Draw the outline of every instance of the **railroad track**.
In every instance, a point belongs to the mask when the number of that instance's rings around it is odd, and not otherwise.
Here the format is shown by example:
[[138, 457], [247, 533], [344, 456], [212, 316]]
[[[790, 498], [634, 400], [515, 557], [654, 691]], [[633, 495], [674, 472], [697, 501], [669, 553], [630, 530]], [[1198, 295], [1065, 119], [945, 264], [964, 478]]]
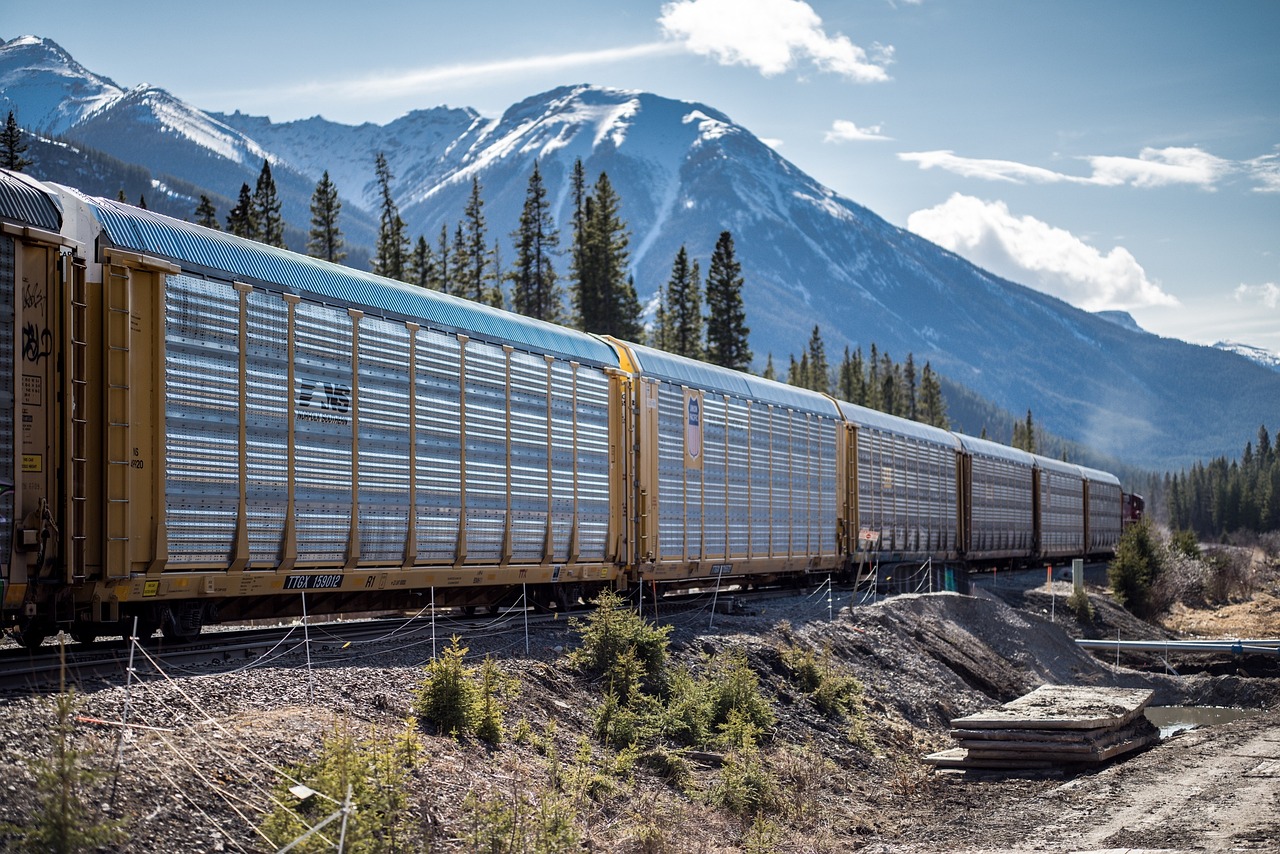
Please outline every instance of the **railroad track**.
[[[62, 684], [77, 685], [81, 690], [126, 682], [132, 666], [134, 680], [158, 679], [167, 674], [214, 673], [267, 664], [296, 667], [306, 661], [319, 665], [350, 657], [351, 647], [362, 644], [374, 652], [379, 644], [422, 644], [427, 659], [454, 634], [472, 635], [478, 630], [489, 634], [514, 635], [556, 624], [563, 626], [565, 614], [536, 612], [532, 609], [508, 608], [495, 613], [463, 615], [450, 611], [433, 619], [426, 615], [263, 627], [210, 630], [190, 642], [171, 642], [158, 637], [142, 643], [142, 652], [119, 640], [67, 644], [60, 649], [48, 643], [35, 653], [17, 646], [0, 650], [0, 692], [17, 693], [56, 691]], [[753, 590], [702, 590], [661, 596], [656, 607], [661, 620], [692, 611], [707, 610], [712, 621], [717, 614], [749, 613], [756, 603], [778, 598], [819, 595], [821, 588], [765, 589]], [[641, 613], [652, 618], [654, 603], [646, 598]], [[842, 598], [849, 590], [836, 587]]]

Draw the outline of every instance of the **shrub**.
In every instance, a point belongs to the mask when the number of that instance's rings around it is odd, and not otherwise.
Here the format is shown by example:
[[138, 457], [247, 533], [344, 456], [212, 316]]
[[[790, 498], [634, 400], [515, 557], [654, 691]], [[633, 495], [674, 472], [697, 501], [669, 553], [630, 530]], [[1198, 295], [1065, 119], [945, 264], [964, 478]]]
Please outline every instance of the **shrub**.
[[1188, 530], [1179, 530], [1172, 533], [1170, 540], [1170, 548], [1175, 552], [1194, 559], [1200, 558], [1202, 554], [1198, 539], [1194, 531]]
[[661, 691], [671, 626], [657, 627], [647, 622], [627, 606], [617, 594], [607, 591], [597, 598], [595, 611], [584, 620], [572, 619], [570, 625], [580, 633], [582, 646], [570, 653], [570, 663], [594, 676], [602, 677], [607, 689], [616, 693], [623, 704], [628, 704], [635, 693], [642, 690], [652, 693]]
[[67, 688], [56, 695], [53, 702], [56, 718], [51, 738], [53, 754], [34, 763], [36, 808], [30, 827], [3, 826], [4, 830], [17, 835], [17, 851], [63, 854], [106, 846], [118, 840], [121, 835], [120, 822], [91, 821], [83, 791], [102, 774], [86, 767], [82, 754], [74, 745], [74, 721], [77, 702], [73, 688]]
[[737, 716], [761, 733], [773, 726], [774, 716], [768, 702], [760, 691], [759, 682], [744, 653], [740, 651], [733, 651], [724, 654], [713, 660], [707, 679], [706, 692], [711, 726], [724, 730]]
[[817, 707], [824, 715], [837, 720], [851, 715], [856, 709], [862, 694], [862, 687], [856, 678], [837, 672], [830, 653], [825, 650], [820, 658], [810, 649], [797, 646], [790, 646], [783, 649], [781, 655], [783, 663], [791, 675], [793, 684], [801, 691], [808, 694]]
[[[354, 853], [417, 849], [419, 842], [407, 794], [420, 746], [411, 728], [392, 742], [356, 739], [347, 722], [342, 722], [324, 739], [319, 757], [315, 761], [297, 766], [287, 778], [278, 783], [272, 799], [274, 806], [260, 829], [278, 848], [300, 838], [319, 822], [345, 807], [349, 791], [351, 809], [345, 820], [345, 850]], [[337, 838], [321, 831], [290, 849], [302, 852], [325, 852], [334, 850]], [[298, 780], [319, 794], [300, 802], [288, 789]]]
[[440, 733], [458, 738], [472, 734], [490, 743], [499, 743], [504, 735], [503, 718], [506, 704], [505, 697], [514, 691], [515, 682], [503, 675], [495, 662], [488, 656], [479, 668], [464, 664], [468, 648], [461, 646], [461, 639], [455, 635], [440, 657], [426, 666], [426, 677], [419, 687], [413, 706], [414, 713], [423, 721], [434, 725]]
[[1151, 612], [1149, 597], [1152, 584], [1158, 572], [1155, 542], [1148, 522], [1144, 520], [1129, 527], [1122, 536], [1115, 555], [1108, 568], [1108, 578], [1112, 592], [1119, 603], [1138, 616], [1148, 616]]

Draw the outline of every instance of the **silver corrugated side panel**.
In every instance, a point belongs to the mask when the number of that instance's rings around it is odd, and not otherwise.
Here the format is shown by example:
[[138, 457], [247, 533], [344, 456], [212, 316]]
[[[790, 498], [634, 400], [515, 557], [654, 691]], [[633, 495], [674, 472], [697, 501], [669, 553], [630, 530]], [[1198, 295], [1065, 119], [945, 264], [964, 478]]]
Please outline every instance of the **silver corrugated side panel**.
[[574, 431], [575, 405], [574, 391], [576, 380], [574, 367], [564, 362], [557, 361], [552, 364], [551, 390], [552, 394], [552, 469], [551, 474], [553, 559], [559, 563], [567, 560], [573, 528], [575, 505], [575, 476], [576, 456]]
[[234, 545], [239, 499], [239, 297], [231, 286], [181, 275], [165, 277], [165, 511], [170, 565], [230, 561]]
[[511, 503], [512, 559], [518, 562], [538, 562], [542, 557], [549, 518], [548, 509], [549, 481], [548, 364], [542, 357], [517, 351], [510, 354], [511, 386], [510, 414], [511, 458], [510, 499]]
[[460, 439], [460, 345], [456, 337], [432, 330], [422, 330], [417, 336], [417, 372], [415, 385], [417, 477], [417, 559], [422, 562], [451, 562], [456, 555], [460, 525], [461, 500]]
[[751, 471], [748, 465], [749, 452], [747, 424], [748, 408], [744, 401], [732, 398], [727, 402], [728, 424], [727, 487], [729, 496], [727, 528], [731, 556], [745, 557], [748, 551], [752, 508], [749, 498], [757, 500], [751, 493], [750, 485]]
[[972, 538], [971, 549], [976, 552], [1013, 550], [1030, 551], [1034, 532], [1032, 476], [1031, 466], [1014, 460], [974, 454], [972, 458]]
[[703, 426], [703, 478], [704, 498], [702, 522], [704, 555], [708, 560], [721, 559], [725, 556], [727, 535], [726, 488], [726, 412], [724, 399], [718, 395], [706, 394], [703, 398], [702, 410]]
[[281, 553], [287, 512], [288, 486], [288, 410], [289, 406], [288, 369], [288, 307], [278, 294], [255, 290], [247, 295], [247, 324], [245, 401], [246, 442], [245, 451], [247, 524], [250, 567], [266, 568], [278, 565]]
[[404, 324], [366, 317], [359, 323], [359, 352], [357, 400], [358, 410], [358, 532], [361, 561], [398, 562], [404, 558], [408, 534], [411, 476], [409, 429], [411, 416], [409, 395], [410, 335]]
[[794, 510], [793, 497], [793, 472], [792, 433], [795, 412], [775, 408], [772, 421], [772, 480], [771, 517], [772, 555], [785, 557], [791, 547]]
[[756, 556], [769, 555], [771, 516], [771, 492], [773, 476], [773, 465], [771, 433], [772, 410], [766, 406], [755, 406], [750, 409], [749, 435], [751, 464], [750, 480], [751, 484], [751, 500], [749, 512], [749, 531], [751, 555]]
[[660, 557], [670, 560], [683, 558], [685, 551], [686, 509], [690, 503], [686, 494], [686, 471], [684, 461], [683, 418], [683, 396], [680, 388], [664, 382], [658, 385], [658, 444], [659, 535]]
[[578, 515], [579, 527], [579, 554], [582, 561], [602, 561], [605, 557], [609, 518], [609, 420], [608, 416], [609, 382], [605, 373], [596, 367], [580, 366], [577, 371], [578, 471], [579, 501]]
[[502, 557], [501, 549], [506, 520], [506, 381], [505, 354], [500, 347], [480, 342], [468, 342], [466, 346], [465, 376], [466, 380], [465, 416], [466, 472], [466, 510], [465, 529], [468, 560], [496, 562]]
[[303, 302], [294, 307], [295, 494], [298, 558], [300, 562], [345, 561], [351, 522], [352, 488], [351, 361], [352, 343], [352, 320], [345, 310]]

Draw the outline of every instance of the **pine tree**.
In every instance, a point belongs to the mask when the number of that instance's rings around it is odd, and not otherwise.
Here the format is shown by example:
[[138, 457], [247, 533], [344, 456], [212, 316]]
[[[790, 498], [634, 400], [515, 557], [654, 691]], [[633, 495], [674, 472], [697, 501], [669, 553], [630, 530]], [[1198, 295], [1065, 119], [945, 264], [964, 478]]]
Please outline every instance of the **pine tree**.
[[588, 285], [584, 280], [586, 225], [588, 201], [586, 190], [584, 169], [581, 159], [576, 158], [571, 175], [571, 192], [573, 204], [572, 227], [572, 241], [570, 251], [570, 272], [574, 283], [571, 288], [571, 295], [574, 323], [578, 329], [584, 329], [583, 314], [583, 301], [589, 302], [594, 307], [594, 295], [586, 292]]
[[657, 330], [664, 340], [664, 348], [676, 354], [695, 359], [702, 359], [704, 355], [703, 338], [704, 320], [701, 309], [701, 279], [698, 263], [694, 260], [691, 265], [685, 247], [681, 246], [673, 263], [671, 275], [665, 289], [664, 329]]
[[896, 367], [890, 355], [886, 351], [881, 357], [880, 381], [881, 385], [880, 402], [880, 410], [888, 414], [900, 415], [900, 399], [899, 386]]
[[918, 412], [918, 393], [916, 372], [914, 363], [913, 354], [909, 352], [903, 369], [904, 377], [904, 417], [914, 421], [919, 421]]
[[435, 276], [430, 288], [446, 293], [450, 293], [453, 273], [451, 262], [451, 253], [447, 223], [442, 223], [440, 233], [438, 238], [436, 256], [437, 260]]
[[655, 310], [653, 327], [649, 336], [649, 344], [655, 348], [670, 352], [672, 347], [670, 339], [671, 327], [670, 315], [666, 306], [668, 299], [665, 285], [660, 285], [656, 297], [657, 306]]
[[140, 194], [139, 201], [137, 207], [142, 210], [148, 210], [147, 204], [145, 198], [145, 194]]
[[401, 217], [391, 192], [392, 176], [384, 154], [378, 151], [375, 158], [375, 169], [381, 200], [378, 235], [373, 263], [373, 273], [393, 279], [404, 279], [409, 245], [405, 224]]
[[466, 259], [466, 240], [461, 221], [456, 224], [452, 245], [452, 253], [453, 263], [450, 269], [448, 292], [458, 296], [466, 296], [466, 290], [468, 282]]
[[471, 191], [460, 226], [465, 239], [460, 253], [455, 251], [455, 264], [459, 270], [459, 289], [457, 295], [477, 302], [490, 303], [490, 296], [488, 292], [487, 275], [489, 264], [487, 237], [480, 181], [473, 176]]
[[419, 237], [409, 257], [407, 282], [425, 289], [432, 289], [437, 278], [436, 263], [435, 255], [428, 244], [424, 235]]
[[505, 308], [505, 294], [502, 287], [505, 277], [501, 256], [501, 250], [499, 241], [495, 239], [491, 248], [487, 254], [484, 282], [483, 301], [488, 304], [498, 308]]
[[202, 194], [194, 213], [194, 222], [198, 225], [216, 230], [220, 229], [215, 208], [212, 202], [207, 195]]
[[625, 223], [619, 216], [619, 200], [606, 174], [602, 172], [594, 185], [592, 195], [583, 200], [582, 233], [575, 236], [575, 246], [579, 247], [577, 274], [576, 302], [581, 328], [589, 332], [635, 341], [642, 337], [643, 331], [640, 321], [640, 307], [633, 280], [626, 274], [629, 238]]
[[864, 404], [867, 408], [883, 411], [882, 399], [883, 389], [878, 349], [876, 344], [871, 342], [869, 357], [867, 361], [868, 373], [866, 400]]
[[1013, 434], [1011, 443], [1013, 447], [1024, 450], [1030, 453], [1036, 453], [1036, 440], [1032, 412], [1028, 409], [1025, 422], [1014, 422]]
[[243, 183], [239, 195], [237, 202], [230, 211], [227, 217], [227, 231], [231, 234], [242, 237], [253, 239], [257, 233], [257, 227], [251, 191], [247, 183]]
[[808, 371], [807, 376], [808, 388], [825, 394], [830, 392], [830, 368], [825, 353], [825, 346], [821, 336], [819, 326], [815, 325], [810, 338], [806, 355]]
[[517, 230], [511, 235], [516, 253], [515, 263], [511, 273], [513, 309], [518, 313], [551, 322], [562, 323], [565, 319], [562, 291], [558, 281], [552, 258], [559, 244], [559, 234], [551, 213], [551, 207], [536, 159], [528, 184]]
[[767, 356], [766, 366], [762, 377], [769, 380], [776, 380], [777, 376], [771, 351]]
[[932, 369], [930, 363], [926, 361], [921, 378], [920, 405], [919, 410], [920, 420], [924, 423], [944, 429], [950, 429], [949, 421], [939, 379]]
[[341, 204], [337, 189], [326, 170], [317, 184], [312, 197], [310, 206], [311, 220], [307, 250], [310, 256], [336, 263], [342, 262], [347, 254], [344, 250], [344, 240], [338, 225]]
[[745, 322], [745, 310], [742, 297], [743, 280], [740, 263], [736, 260], [733, 240], [729, 231], [722, 231], [711, 256], [706, 285], [706, 298], [708, 310], [706, 338], [707, 360], [713, 364], [737, 370], [748, 370], [753, 359], [748, 340], [750, 331]]
[[284, 223], [281, 214], [281, 204], [268, 160], [264, 160], [253, 195], [253, 208], [257, 229], [257, 239], [270, 246], [284, 247]]
[[23, 138], [23, 132], [17, 123], [14, 112], [9, 110], [3, 131], [0, 131], [0, 166], [11, 171], [21, 172], [28, 166], [32, 165], [32, 161], [23, 156], [28, 149], [29, 145]]

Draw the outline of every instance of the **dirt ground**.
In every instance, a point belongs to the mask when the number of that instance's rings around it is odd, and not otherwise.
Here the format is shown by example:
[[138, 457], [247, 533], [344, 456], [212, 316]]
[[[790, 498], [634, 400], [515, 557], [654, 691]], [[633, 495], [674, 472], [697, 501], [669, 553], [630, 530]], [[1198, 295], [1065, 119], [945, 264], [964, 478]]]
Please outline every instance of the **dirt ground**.
[[[1074, 644], [1077, 637], [1165, 638], [1172, 630], [1137, 620], [1092, 587], [1093, 614], [1081, 620], [1064, 608], [1068, 585], [1038, 586], [901, 597], [861, 605], [843, 591], [830, 603], [812, 593], [750, 605], [736, 615], [660, 611], [659, 622], [671, 626], [671, 657], [697, 674], [731, 650], [744, 653], [776, 720], [762, 735], [756, 769], [765, 796], [758, 810], [728, 809], [719, 796], [743, 769], [734, 756], [711, 749], [623, 757], [592, 735], [603, 687], [572, 668], [565, 657], [580, 638], [565, 620], [532, 629], [529, 656], [510, 626], [442, 625], [439, 632], [461, 634], [473, 657], [490, 653], [520, 686], [506, 713], [507, 736], [499, 746], [417, 730], [422, 746], [408, 789], [415, 833], [413, 845], [370, 850], [474, 851], [478, 801], [534, 821], [552, 805], [568, 822], [560, 846], [512, 832], [501, 851], [753, 852], [1280, 851], [1280, 679], [1268, 663], [1221, 661], [1094, 657]], [[126, 831], [102, 850], [128, 852], [272, 851], [282, 845], [259, 830], [288, 769], [317, 756], [324, 736], [347, 726], [363, 737], [390, 738], [402, 730], [436, 641], [416, 631], [379, 644], [314, 650], [309, 672], [296, 654], [286, 661], [222, 662], [124, 689], [121, 685], [81, 685], [74, 741], [85, 763], [100, 774], [80, 792], [87, 822], [117, 820]], [[919, 761], [926, 753], [950, 747], [949, 720], [1016, 698], [1044, 683], [1149, 687], [1157, 704], [1229, 705], [1265, 710], [1257, 717], [1175, 736], [1135, 756], [1087, 770], [1028, 776], [937, 773]], [[54, 721], [48, 696], [0, 696], [0, 766], [9, 769], [0, 788], [0, 850], [11, 850], [38, 814], [37, 775], [47, 765]], [[784, 657], [796, 649], [812, 651], [863, 688], [853, 714], [826, 716], [795, 683]], [[1268, 599], [1253, 608], [1242, 602], [1226, 617], [1202, 619], [1241, 627]], [[135, 728], [119, 739], [126, 708]]]

